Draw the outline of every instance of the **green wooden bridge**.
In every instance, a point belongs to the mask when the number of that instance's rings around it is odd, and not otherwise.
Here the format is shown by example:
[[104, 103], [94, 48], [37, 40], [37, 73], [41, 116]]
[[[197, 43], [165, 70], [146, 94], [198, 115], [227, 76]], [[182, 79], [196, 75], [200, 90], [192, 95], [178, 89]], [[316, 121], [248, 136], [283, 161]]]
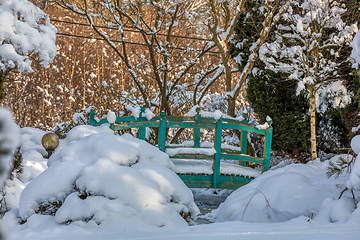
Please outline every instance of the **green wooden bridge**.
[[[272, 136], [273, 130], [271, 126], [272, 122], [268, 121], [268, 127], [263, 129], [248, 125], [247, 114], [243, 114], [243, 120], [223, 118], [218, 119], [207, 117], [202, 117], [198, 108], [196, 116], [166, 116], [165, 112], [161, 112], [160, 116], [154, 117], [149, 120], [143, 115], [145, 108], [141, 107], [140, 117], [126, 116], [116, 118], [115, 124], [110, 124], [110, 128], [116, 131], [131, 129], [137, 129], [137, 136], [139, 139], [146, 140], [146, 128], [157, 129], [158, 147], [161, 151], [166, 152], [173, 161], [177, 169], [176, 172], [189, 188], [212, 188], [235, 189], [248, 183], [262, 172], [267, 171], [270, 165], [270, 159]], [[264, 149], [262, 158], [247, 155], [247, 136], [249, 131], [264, 136]], [[179, 144], [169, 144], [167, 133], [170, 128], [187, 129], [191, 129], [193, 133], [193, 143], [189, 145]], [[232, 129], [240, 132], [240, 148], [227, 145], [222, 142], [222, 132], [227, 129]], [[204, 144], [201, 140], [200, 133], [201, 129], [215, 129], [214, 144]], [[107, 118], [99, 121], [95, 121], [95, 112], [91, 110], [90, 115], [89, 124], [93, 126], [98, 126], [108, 122]], [[247, 162], [254, 165], [261, 166], [261, 170], [257, 170], [247, 167]], [[227, 163], [220, 160], [236, 160], [240, 164], [235, 164]], [[192, 171], [197, 167], [200, 171]], [[186, 171], [182, 171], [185, 167]]]

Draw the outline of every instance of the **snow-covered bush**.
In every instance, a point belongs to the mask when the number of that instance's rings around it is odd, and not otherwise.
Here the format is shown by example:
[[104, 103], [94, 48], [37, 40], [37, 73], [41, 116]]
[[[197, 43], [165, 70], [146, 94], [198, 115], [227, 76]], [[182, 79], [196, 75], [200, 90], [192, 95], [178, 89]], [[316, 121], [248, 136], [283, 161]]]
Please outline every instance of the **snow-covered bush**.
[[[13, 155], [15, 149], [18, 141], [18, 128], [13, 122], [11, 114], [7, 110], [0, 108], [0, 190], [2, 190], [4, 181], [9, 175], [9, 173], [11, 166], [11, 162]], [[0, 239], [3, 239], [5, 230], [0, 219]], [[0, 207], [4, 201], [3, 196], [0, 195]]]
[[0, 42], [2, 43], [0, 46], [0, 71], [4, 71], [15, 67], [21, 72], [32, 72], [31, 61], [28, 55], [32, 53], [38, 54], [41, 66], [47, 67], [56, 55], [57, 49], [55, 44], [56, 32], [56, 28], [50, 24], [50, 18], [40, 9], [27, 0], [2, 0], [0, 3]]
[[355, 68], [358, 68], [358, 66], [360, 63], [360, 31], [358, 31], [354, 37], [353, 40], [352, 44], [353, 44], [352, 56], [354, 59], [356, 63], [354, 65]]
[[81, 125], [88, 125], [89, 123], [90, 112], [96, 108], [93, 106], [91, 106], [87, 108], [73, 114], [72, 121], [70, 122], [64, 122], [56, 124], [54, 128], [51, 131], [54, 133], [61, 139], [65, 138], [67, 134], [70, 130], [76, 126]]
[[248, 184], [235, 191], [215, 210], [209, 215], [213, 221], [235, 221], [258, 222], [277, 222], [286, 221], [302, 215], [309, 217], [313, 217], [321, 207], [324, 199], [337, 197], [337, 193], [336, 188], [331, 189], [320, 186], [321, 177], [326, 180], [326, 171], [327, 163], [317, 161], [306, 164], [293, 164], [267, 172], [258, 177]]
[[13, 153], [17, 145], [18, 139], [18, 128], [13, 122], [11, 114], [7, 110], [0, 108], [0, 188], [3, 188], [3, 183], [6, 177], [8, 177], [9, 172], [11, 165], [10, 161], [12, 161]]
[[22, 191], [29, 182], [35, 178], [47, 168], [46, 161], [43, 157], [46, 153], [45, 149], [41, 145], [41, 140], [43, 136], [46, 132], [38, 129], [26, 127], [27, 128], [21, 128], [19, 132], [20, 134], [18, 148], [18, 150], [15, 154], [12, 173], [10, 174], [9, 178], [5, 180], [3, 191], [4, 191], [3, 202], [4, 204], [1, 205], [0, 214], [6, 211], [13, 209], [18, 208], [19, 204], [19, 199]]
[[128, 134], [121, 136], [115, 136], [106, 124], [99, 127], [81, 126], [73, 128], [61, 142], [58, 148], [48, 161], [48, 168], [41, 174], [26, 186], [20, 197], [19, 214], [22, 220], [29, 221], [42, 215], [54, 215], [55, 222], [68, 224], [74, 222], [85, 222], [91, 224], [103, 224], [116, 223], [123, 228], [154, 226], [159, 227], [166, 227], [186, 225], [186, 221], [180, 215], [196, 218], [199, 211], [193, 200], [193, 196], [191, 192], [176, 174], [171, 169], [175, 168], [167, 155], [151, 145]]
[[360, 135], [358, 135], [354, 137], [351, 142], [351, 147], [353, 151], [357, 154], [354, 164], [351, 169], [351, 171], [349, 179], [346, 184], [348, 189], [351, 190], [360, 190], [360, 145]]

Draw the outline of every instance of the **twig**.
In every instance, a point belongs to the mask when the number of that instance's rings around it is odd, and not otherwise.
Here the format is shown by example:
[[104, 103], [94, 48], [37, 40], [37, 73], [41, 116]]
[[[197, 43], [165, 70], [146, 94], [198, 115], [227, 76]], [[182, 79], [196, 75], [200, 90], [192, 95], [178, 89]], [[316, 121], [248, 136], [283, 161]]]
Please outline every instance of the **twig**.
[[267, 198], [264, 193], [259, 190], [257, 190], [252, 196], [249, 200], [246, 206], [242, 215], [241, 221], [243, 221], [244, 215], [247, 209], [247, 208], [249, 205], [254, 196], [259, 192], [264, 196], [266, 202], [266, 206], [268, 215], [268, 218], [270, 218], [269, 208], [267, 207], [271, 207], [269, 202]]

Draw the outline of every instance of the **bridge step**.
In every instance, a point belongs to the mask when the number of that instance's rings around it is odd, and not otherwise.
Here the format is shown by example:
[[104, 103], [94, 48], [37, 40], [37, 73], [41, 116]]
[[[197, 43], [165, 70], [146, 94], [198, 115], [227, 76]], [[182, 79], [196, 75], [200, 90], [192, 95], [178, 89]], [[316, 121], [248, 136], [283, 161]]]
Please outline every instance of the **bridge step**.
[[[178, 175], [189, 188], [213, 188], [213, 176], [211, 175], [192, 175], [178, 174]], [[220, 175], [219, 178], [219, 183], [217, 188], [224, 189], [236, 189], [248, 183], [253, 179], [251, 178], [247, 178], [239, 176], [231, 175]]]
[[[189, 188], [213, 188], [213, 183], [214, 179], [213, 174], [213, 160], [197, 159], [171, 159], [175, 166], [175, 171], [178, 175], [184, 182]], [[236, 189], [248, 183], [255, 178], [261, 174], [261, 170], [257, 170], [251, 168], [225, 162], [221, 162], [220, 167], [220, 171], [218, 188], [229, 189]]]
[[[182, 174], [186, 175], [190, 174], [209, 175], [213, 174], [213, 160], [195, 159], [171, 159], [175, 166], [175, 172], [178, 174]], [[252, 168], [242, 166], [235, 164], [225, 162], [221, 162], [220, 167], [220, 175], [228, 175], [241, 176], [247, 178], [255, 178], [261, 174], [261, 169], [257, 170]]]

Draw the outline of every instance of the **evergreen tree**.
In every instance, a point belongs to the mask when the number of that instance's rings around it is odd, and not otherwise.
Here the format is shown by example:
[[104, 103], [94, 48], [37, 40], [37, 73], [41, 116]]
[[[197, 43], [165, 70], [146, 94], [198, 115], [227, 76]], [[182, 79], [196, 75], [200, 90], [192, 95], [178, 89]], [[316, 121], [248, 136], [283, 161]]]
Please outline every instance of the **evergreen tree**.
[[284, 23], [277, 26], [276, 37], [272, 43], [266, 44], [260, 49], [261, 57], [267, 68], [277, 72], [286, 72], [289, 79], [297, 80], [297, 96], [303, 91], [309, 102], [311, 138], [311, 152], [313, 161], [317, 158], [316, 112], [323, 114], [332, 107], [343, 107], [350, 102], [350, 97], [347, 93], [341, 71], [342, 65], [347, 63], [349, 55], [343, 55], [351, 41], [353, 33], [357, 31], [357, 24], [348, 25], [341, 19], [342, 15], [346, 10], [344, 4], [331, 1], [314, 1], [305, 0], [301, 1], [294, 1], [293, 7], [289, 8], [287, 13], [283, 14], [283, 19]]
[[308, 106], [304, 95], [296, 96], [296, 82], [293, 80], [287, 80], [279, 73], [274, 73], [269, 71], [265, 71], [260, 74], [252, 75], [248, 77], [247, 93], [247, 97], [250, 104], [261, 121], [265, 121], [267, 115], [272, 118], [274, 127], [273, 140], [273, 149], [282, 150], [298, 155], [301, 151], [307, 151], [309, 144], [309, 138], [310, 128], [308, 123], [309, 119], [307, 112]]

